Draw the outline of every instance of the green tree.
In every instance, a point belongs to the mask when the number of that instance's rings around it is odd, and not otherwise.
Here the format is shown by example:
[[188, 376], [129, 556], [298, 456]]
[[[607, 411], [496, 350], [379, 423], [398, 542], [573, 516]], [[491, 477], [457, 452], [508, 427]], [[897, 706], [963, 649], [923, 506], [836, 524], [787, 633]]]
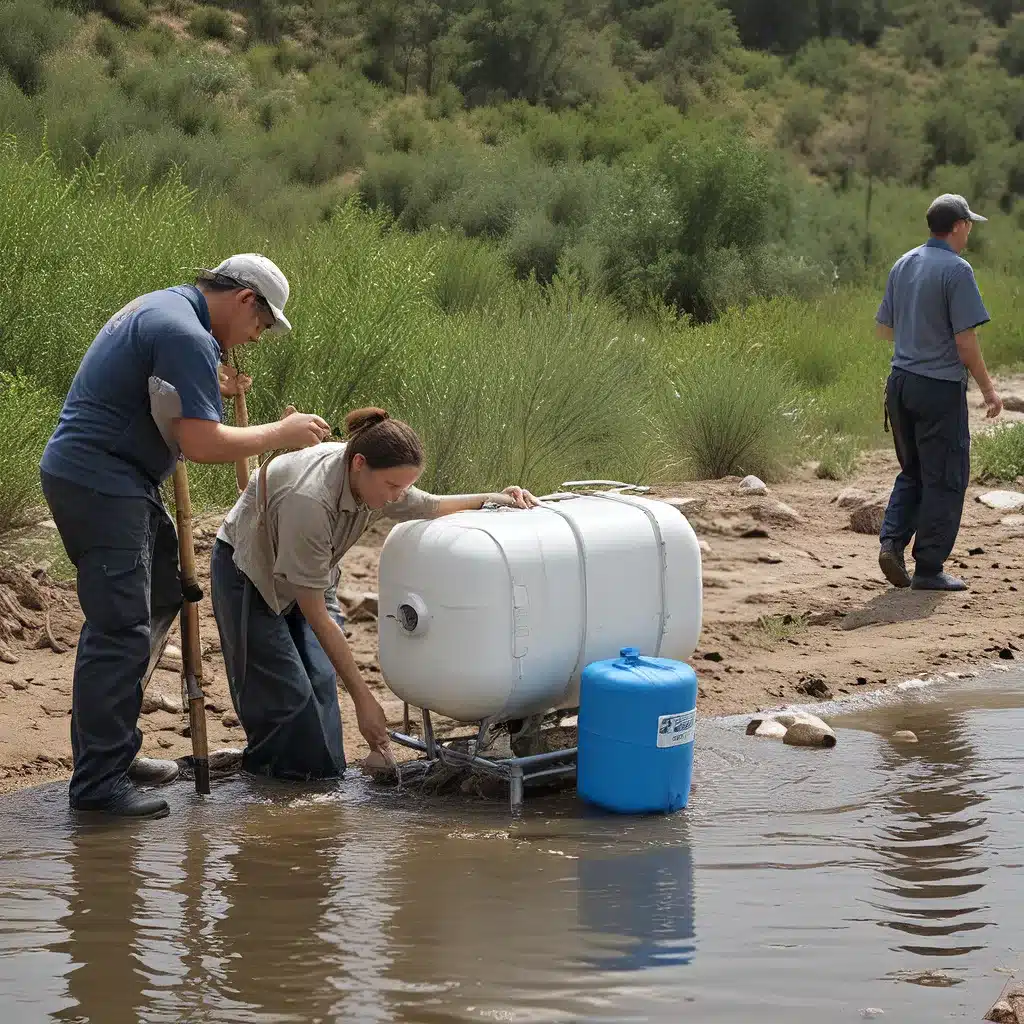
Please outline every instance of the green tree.
[[1024, 75], [1024, 13], [1014, 15], [1009, 24], [1006, 34], [1000, 44], [998, 55], [1000, 63], [1011, 75], [1019, 76]]
[[588, 5], [582, 0], [479, 0], [461, 21], [459, 32], [466, 45], [466, 63], [460, 71], [458, 84], [473, 102], [481, 102], [493, 97], [521, 98], [534, 102], [557, 98], [558, 84], [565, 74], [575, 35], [582, 29], [582, 17]]

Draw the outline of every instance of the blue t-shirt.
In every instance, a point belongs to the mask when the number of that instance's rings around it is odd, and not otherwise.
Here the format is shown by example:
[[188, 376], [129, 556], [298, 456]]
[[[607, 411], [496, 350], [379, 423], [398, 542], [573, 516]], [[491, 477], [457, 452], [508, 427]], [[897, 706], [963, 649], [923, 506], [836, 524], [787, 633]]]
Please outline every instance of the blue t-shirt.
[[885, 293], [876, 316], [877, 322], [894, 329], [893, 367], [931, 378], [966, 382], [967, 372], [956, 346], [955, 335], [988, 322], [990, 317], [984, 305], [970, 264], [956, 253], [946, 242], [934, 238], [903, 255], [891, 268]]
[[156, 377], [175, 387], [180, 399], [182, 418], [221, 421], [222, 407], [218, 376], [220, 346], [210, 332], [210, 316], [205, 298], [196, 287], [184, 285], [150, 293], [133, 300], [109, 320], [86, 351], [67, 396], [57, 426], [44, 451], [40, 465], [45, 472], [112, 496], [138, 496], [148, 494], [173, 473], [175, 458], [150, 415], [149, 378]]

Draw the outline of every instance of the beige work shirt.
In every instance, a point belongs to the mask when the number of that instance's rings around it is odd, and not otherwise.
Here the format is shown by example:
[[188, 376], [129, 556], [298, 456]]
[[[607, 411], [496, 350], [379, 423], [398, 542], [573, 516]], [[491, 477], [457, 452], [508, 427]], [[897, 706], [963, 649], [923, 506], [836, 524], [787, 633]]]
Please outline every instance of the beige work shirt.
[[217, 536], [234, 548], [234, 565], [250, 579], [273, 612], [285, 613], [295, 600], [295, 588], [326, 590], [337, 580], [336, 570], [343, 556], [373, 522], [382, 517], [401, 521], [436, 517], [440, 498], [411, 486], [402, 499], [374, 512], [355, 500], [349, 482], [345, 443], [324, 442], [298, 451], [283, 453], [273, 458], [266, 467], [266, 525], [259, 490], [259, 472], [251, 474], [249, 484], [223, 522]]

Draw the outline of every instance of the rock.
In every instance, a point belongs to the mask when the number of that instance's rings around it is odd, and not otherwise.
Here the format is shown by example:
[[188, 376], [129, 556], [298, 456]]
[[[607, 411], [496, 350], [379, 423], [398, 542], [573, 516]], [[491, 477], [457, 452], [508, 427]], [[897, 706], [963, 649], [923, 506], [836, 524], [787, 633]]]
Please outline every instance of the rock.
[[1003, 410], [1011, 412], [1024, 413], [1024, 397], [1016, 395], [1008, 395], [1003, 398]]
[[701, 554], [705, 557], [712, 555], [712, 549], [710, 545], [707, 541], [700, 539], [698, 543]]
[[915, 733], [909, 730], [898, 730], [892, 734], [892, 740], [896, 742], [907, 743], [913, 744], [918, 742], [918, 739]]
[[835, 500], [840, 508], [849, 509], [853, 509], [868, 503], [873, 500], [872, 495], [862, 490], [855, 488], [846, 488], [839, 493]]
[[180, 648], [172, 644], [168, 644], [164, 651], [158, 664], [158, 668], [181, 673], [182, 668], [182, 653]]
[[143, 714], [151, 714], [158, 711], [166, 711], [173, 714], [180, 714], [182, 710], [181, 706], [175, 701], [164, 694], [147, 692], [143, 697], [142, 706], [141, 710]]
[[798, 721], [787, 728], [783, 741], [785, 745], [831, 748], [835, 746], [837, 741], [834, 732], [826, 725], [816, 725], [810, 722]]
[[1000, 511], [1013, 511], [1024, 508], [1024, 493], [1004, 490], [996, 490], [978, 496], [976, 500], [990, 508]]
[[665, 499], [666, 503], [679, 510], [684, 516], [697, 515], [704, 512], [708, 506], [708, 500], [705, 498], [689, 497], [674, 497]]
[[795, 510], [789, 506], [779, 501], [757, 502], [749, 506], [747, 510], [757, 522], [781, 526], [795, 526], [803, 523], [803, 517]]
[[351, 609], [346, 617], [348, 622], [355, 623], [376, 621], [379, 610], [378, 594], [373, 593], [365, 593]]
[[237, 715], [233, 712], [227, 712], [222, 719], [222, 723], [225, 727], [232, 728], [239, 727], [240, 723]]
[[747, 727], [746, 734], [766, 738], [779, 739], [783, 739], [787, 730], [786, 726], [774, 719], [754, 720]]
[[164, 749], [168, 749], [174, 745], [170, 738], [166, 736], [161, 735], [157, 737], [157, 742], [160, 747]]
[[758, 562], [765, 564], [781, 564], [783, 560], [780, 554], [774, 551], [771, 551], [760, 554], [758, 557]]
[[14, 690], [21, 691], [26, 691], [29, 687], [29, 682], [22, 679], [12, 680], [11, 684]]
[[871, 499], [870, 501], [853, 509], [850, 516], [850, 528], [857, 533], [876, 536], [880, 533], [886, 509], [888, 504], [879, 499]]
[[1000, 519], [1000, 525], [1001, 525], [1013, 528], [1024, 528], [1024, 515], [1014, 514], [1015, 515], [1006, 516]]
[[723, 657], [720, 652], [713, 651], [704, 654], [703, 656], [704, 660], [718, 663], [723, 661]]
[[209, 756], [209, 766], [211, 771], [222, 772], [233, 772], [241, 769], [243, 750], [239, 748], [223, 748], [213, 752]]
[[817, 716], [809, 712], [803, 711], [797, 711], [793, 712], [780, 712], [771, 716], [785, 725], [789, 727], [800, 722], [827, 729], [829, 728], [825, 722]]
[[769, 493], [769, 489], [765, 483], [757, 477], [753, 475], [748, 475], [739, 484], [738, 490], [743, 493], [764, 495]]
[[998, 1000], [982, 1019], [1000, 1024], [1024, 1024], [1024, 985], [1011, 980], [1006, 985]]
[[833, 698], [833, 694], [824, 681], [818, 678], [808, 678], [799, 682], [796, 687], [797, 691], [822, 700], [829, 700]]
[[808, 624], [814, 626], [825, 625], [831, 622], [839, 614], [833, 609], [823, 611], [809, 614], [807, 618]]

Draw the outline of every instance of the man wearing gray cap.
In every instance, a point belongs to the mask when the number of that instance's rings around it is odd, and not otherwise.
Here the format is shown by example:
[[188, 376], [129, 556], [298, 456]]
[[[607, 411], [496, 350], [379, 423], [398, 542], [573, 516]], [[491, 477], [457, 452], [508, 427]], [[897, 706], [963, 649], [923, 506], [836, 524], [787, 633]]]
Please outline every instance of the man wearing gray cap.
[[[889, 273], [886, 291], [876, 316], [878, 335], [894, 342], [891, 372], [886, 385], [885, 405], [901, 470], [895, 482], [881, 530], [879, 564], [890, 584], [920, 590], [965, 591], [966, 583], [943, 570], [958, 535], [970, 470], [970, 441], [966, 392], [969, 372], [978, 384], [990, 418], [997, 417], [1003, 408], [985, 366], [975, 329], [990, 320], [969, 263], [958, 254], [965, 248], [974, 222], [985, 222], [960, 195], [945, 194], [932, 201], [926, 217], [932, 238], [899, 258]], [[904, 550], [914, 536], [915, 570], [912, 579], [905, 565]]]
[[[135, 782], [166, 782], [177, 772], [174, 762], [136, 760], [142, 738], [137, 726], [142, 700], [142, 684], [155, 644], [178, 614], [182, 599], [175, 528], [164, 507], [158, 487], [172, 474], [178, 455], [200, 463], [228, 463], [278, 448], [303, 448], [320, 442], [331, 430], [318, 416], [296, 413], [270, 424], [241, 428], [223, 425], [221, 396], [245, 385], [219, 364], [227, 348], [259, 340], [264, 333], [291, 329], [283, 311], [290, 289], [284, 274], [268, 258], [251, 252], [230, 257], [213, 270], [199, 271], [195, 284], [171, 287], [138, 297], [113, 316], [94, 339], [82, 359], [40, 464], [42, 489], [70, 560], [76, 566], [78, 595], [85, 620], [78, 645], [73, 684], [71, 731], [74, 767], [69, 793], [71, 807], [133, 817], [161, 817], [169, 813], [166, 801], [135, 789]], [[158, 393], [172, 400], [167, 415], [158, 415], [150, 397]]]

